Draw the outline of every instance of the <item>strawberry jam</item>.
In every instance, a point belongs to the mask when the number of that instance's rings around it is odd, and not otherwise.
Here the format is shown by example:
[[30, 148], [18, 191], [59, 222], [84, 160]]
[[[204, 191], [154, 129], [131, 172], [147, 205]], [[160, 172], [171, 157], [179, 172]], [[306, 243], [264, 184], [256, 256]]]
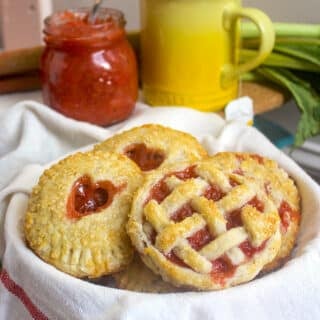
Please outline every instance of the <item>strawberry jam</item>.
[[198, 251], [202, 248], [207, 244], [213, 240], [213, 238], [210, 233], [207, 227], [202, 229], [196, 232], [191, 236], [187, 238], [188, 241], [191, 246], [194, 250]]
[[241, 209], [238, 209], [233, 211], [228, 214], [227, 223], [227, 230], [237, 227], [241, 226], [243, 225], [241, 217]]
[[256, 209], [257, 210], [261, 212], [263, 212], [264, 208], [264, 203], [261, 201], [256, 197], [253, 198], [247, 203]]
[[[241, 217], [241, 208], [240, 208], [229, 213], [227, 219], [227, 228], [228, 230], [232, 228], [238, 227], [243, 225]], [[254, 197], [247, 203], [257, 209], [258, 211], [263, 212], [264, 208], [264, 204], [256, 197]]]
[[148, 198], [146, 199], [145, 204], [149, 202], [149, 201], [153, 199], [159, 203], [161, 203], [170, 193], [171, 192], [169, 188], [165, 182], [165, 178], [163, 178], [151, 188], [150, 193]]
[[205, 191], [203, 195], [205, 197], [209, 200], [217, 201], [219, 200], [225, 195], [219, 187], [215, 185], [210, 185]]
[[170, 252], [166, 255], [165, 255], [168, 260], [177, 265], [181, 267], [184, 267], [189, 268], [189, 266], [184, 263], [183, 260], [182, 260], [172, 251]]
[[193, 210], [190, 203], [187, 203], [175, 212], [172, 214], [170, 218], [175, 222], [179, 222], [190, 216], [192, 216], [193, 212]]
[[157, 168], [161, 165], [165, 158], [163, 151], [149, 148], [144, 144], [142, 143], [140, 144], [133, 144], [128, 147], [127, 148], [124, 153], [124, 154], [132, 160], [139, 166], [142, 171], [147, 171], [152, 170]]
[[175, 176], [180, 179], [183, 180], [192, 179], [190, 178], [195, 178], [198, 176], [195, 172], [195, 166], [191, 166], [182, 171], [173, 172], [173, 173], [165, 175], [165, 176], [152, 187], [148, 198], [146, 199], [145, 204], [149, 202], [149, 201], [153, 199], [160, 203], [168, 196], [171, 192], [169, 188], [165, 182], [166, 179], [171, 176]]
[[243, 253], [244, 253], [247, 258], [252, 258], [255, 254], [260, 252], [265, 248], [266, 244], [267, 241], [265, 241], [258, 247], [253, 247], [249, 241], [247, 240], [240, 244], [239, 247]]
[[127, 39], [124, 27], [125, 23], [124, 17], [121, 11], [105, 8], [101, 8], [94, 23], [88, 21], [88, 9], [69, 10], [55, 13], [45, 20], [44, 36], [45, 48], [41, 58], [41, 73], [43, 100], [47, 105], [68, 117], [101, 125], [109, 125], [126, 119], [133, 111], [138, 95], [138, 77], [136, 57], [132, 48]]
[[237, 266], [234, 266], [230, 260], [226, 255], [224, 255], [219, 258], [213, 261], [212, 260], [212, 264], [211, 277], [213, 281], [222, 284], [220, 285], [224, 285], [225, 281], [229, 278], [233, 276], [236, 270]]
[[286, 233], [291, 221], [296, 221], [298, 222], [300, 218], [300, 213], [297, 211], [292, 209], [290, 205], [285, 201], [282, 201], [279, 209], [278, 209], [281, 221], [282, 232], [285, 233]]
[[197, 178], [198, 176], [196, 172], [195, 171], [196, 166], [191, 166], [182, 171], [176, 172], [175, 172], [171, 175], [173, 175], [182, 180], [187, 180], [193, 178]]
[[84, 216], [95, 213], [99, 212], [104, 209], [108, 207], [112, 203], [114, 196], [124, 187], [117, 187], [113, 185], [110, 181], [104, 181], [92, 182], [92, 180], [88, 175], [84, 175], [75, 182], [73, 186], [67, 202], [67, 217], [73, 219], [78, 219]]

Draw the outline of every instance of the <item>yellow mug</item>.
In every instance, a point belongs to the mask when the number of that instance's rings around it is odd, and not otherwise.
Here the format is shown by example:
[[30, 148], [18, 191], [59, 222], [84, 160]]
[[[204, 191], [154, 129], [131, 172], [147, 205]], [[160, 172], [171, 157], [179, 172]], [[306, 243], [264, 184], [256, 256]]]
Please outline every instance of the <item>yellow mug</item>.
[[[144, 101], [152, 105], [174, 105], [187, 106], [204, 111], [217, 111], [223, 109], [228, 102], [238, 96], [238, 90], [239, 76], [243, 73], [257, 67], [273, 49], [275, 35], [272, 22], [264, 13], [257, 9], [251, 8], [242, 8], [240, 0], [140, 0], [141, 32], [140, 38], [142, 83]], [[238, 59], [240, 44], [240, 34], [239, 27], [240, 18], [251, 19], [260, 31], [260, 45], [258, 55], [252, 60], [238, 65]]]

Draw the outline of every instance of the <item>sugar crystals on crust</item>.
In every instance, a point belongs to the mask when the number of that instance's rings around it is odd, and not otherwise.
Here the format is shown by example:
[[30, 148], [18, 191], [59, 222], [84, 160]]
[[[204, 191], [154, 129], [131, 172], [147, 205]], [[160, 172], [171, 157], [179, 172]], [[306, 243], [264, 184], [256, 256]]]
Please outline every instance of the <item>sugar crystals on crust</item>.
[[167, 165], [181, 161], [194, 160], [200, 159], [207, 156], [207, 152], [197, 140], [197, 139], [190, 134], [167, 127], [155, 124], [147, 124], [139, 127], [136, 127], [116, 135], [96, 145], [95, 148], [97, 150], [117, 152], [125, 155], [135, 162], [136, 162], [142, 171], [149, 172], [155, 169], [160, 169]]
[[273, 270], [279, 267], [288, 259], [296, 241], [301, 217], [300, 197], [299, 192], [295, 183], [285, 170], [284, 170], [273, 160], [251, 153], [243, 153], [221, 152], [212, 157], [216, 166], [222, 170], [229, 170], [229, 172], [236, 172], [240, 175], [252, 178], [256, 180], [260, 187], [264, 189], [277, 209], [281, 222], [281, 247], [278, 254], [273, 261], [265, 266], [263, 270], [265, 272]]
[[252, 280], [263, 268], [275, 258], [279, 251], [281, 245], [280, 218], [275, 206], [264, 189], [260, 188], [256, 180], [249, 177], [245, 177], [237, 172], [229, 172], [228, 168], [222, 169], [217, 167], [213, 158], [195, 162], [179, 163], [164, 170], [160, 170], [148, 176], [144, 184], [135, 195], [127, 227], [130, 238], [147, 266], [160, 275], [165, 280], [176, 286], [181, 286], [201, 290], [215, 290], [229, 287]]
[[27, 243], [30, 247], [39, 257], [63, 271], [77, 277], [97, 277], [119, 271], [130, 263], [133, 253], [133, 249], [125, 229], [134, 191], [139, 187], [142, 181], [141, 171], [134, 163], [122, 155], [106, 152], [88, 152], [86, 153], [77, 153], [62, 160], [45, 171], [40, 178], [37, 186], [33, 188], [25, 218], [24, 230]]

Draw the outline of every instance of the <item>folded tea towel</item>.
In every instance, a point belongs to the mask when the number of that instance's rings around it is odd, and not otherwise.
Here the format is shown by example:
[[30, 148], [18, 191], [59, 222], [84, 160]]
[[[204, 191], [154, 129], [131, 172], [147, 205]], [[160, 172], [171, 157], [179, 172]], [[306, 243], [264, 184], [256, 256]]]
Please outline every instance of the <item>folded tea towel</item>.
[[[237, 118], [226, 121], [215, 114], [202, 113], [188, 108], [159, 107], [154, 108], [138, 103], [134, 112], [128, 120], [108, 128], [103, 128], [66, 118], [32, 99], [20, 102], [7, 108], [5, 112], [0, 112], [0, 237], [2, 268], [0, 275], [0, 319], [8, 320], [25, 319], [95, 319], [127, 319], [144, 319], [157, 320], [184, 319], [189, 320], [210, 319], [308, 319], [312, 320], [320, 318], [320, 278], [318, 274], [320, 267], [320, 193], [319, 186], [294, 162], [275, 147], [260, 133]], [[72, 277], [59, 271], [41, 260], [26, 247], [21, 230], [21, 226], [30, 192], [48, 162], [54, 161], [81, 148], [102, 140], [116, 133], [144, 123], [150, 122], [162, 124], [191, 133], [199, 139], [211, 154], [224, 150], [256, 152], [276, 160], [296, 181], [302, 197], [303, 218], [296, 248], [290, 261], [279, 270], [243, 285], [216, 292], [193, 292], [169, 294], [146, 294], [117, 289], [92, 283]], [[251, 103], [241, 100], [241, 104]]]

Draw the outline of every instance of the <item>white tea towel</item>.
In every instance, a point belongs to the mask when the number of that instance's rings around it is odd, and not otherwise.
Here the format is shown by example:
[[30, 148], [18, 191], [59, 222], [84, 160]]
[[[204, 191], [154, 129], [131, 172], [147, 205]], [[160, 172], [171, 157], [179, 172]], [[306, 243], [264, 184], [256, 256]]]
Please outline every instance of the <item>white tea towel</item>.
[[[320, 187], [295, 163], [275, 147], [261, 134], [255, 129], [237, 121], [226, 123], [217, 115], [198, 112], [194, 110], [181, 108], [152, 108], [139, 104], [130, 119], [107, 129], [100, 128], [65, 118], [39, 104], [30, 101], [23, 102], [12, 108], [12, 114], [7, 113], [5, 123], [11, 121], [17, 130], [20, 126], [14, 123], [27, 123], [18, 136], [13, 130], [8, 130], [10, 138], [7, 143], [1, 141], [1, 151], [6, 148], [6, 153], [0, 153], [0, 174], [5, 178], [0, 195], [0, 200], [3, 207], [1, 214], [5, 218], [2, 232], [4, 252], [2, 256], [3, 267], [0, 277], [0, 319], [111, 319], [143, 319], [158, 320], [184, 319], [188, 320], [203, 319], [320, 319], [320, 278], [318, 274], [320, 266]], [[277, 271], [243, 285], [221, 291], [200, 293], [196, 292], [169, 294], [144, 294], [111, 288], [80, 280], [63, 273], [39, 259], [25, 245], [21, 229], [21, 225], [31, 188], [37, 180], [44, 167], [39, 165], [52, 160], [87, 144], [93, 143], [120, 131], [148, 122], [160, 123], [194, 134], [212, 154], [220, 150], [251, 151], [275, 159], [296, 181], [302, 197], [303, 215], [301, 228], [296, 249], [292, 258], [284, 267]], [[36, 144], [42, 145], [33, 156], [28, 148], [36, 135]], [[10, 159], [18, 159], [9, 171], [6, 166], [11, 165]]]

